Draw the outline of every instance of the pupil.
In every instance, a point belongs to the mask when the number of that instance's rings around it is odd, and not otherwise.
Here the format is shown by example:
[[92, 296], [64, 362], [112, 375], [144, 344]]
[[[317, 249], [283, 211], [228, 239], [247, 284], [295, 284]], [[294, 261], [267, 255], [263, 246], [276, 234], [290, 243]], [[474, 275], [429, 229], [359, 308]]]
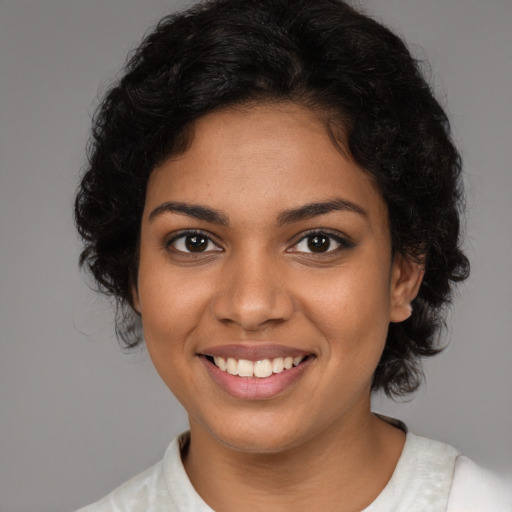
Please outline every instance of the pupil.
[[185, 243], [186, 249], [192, 252], [201, 252], [205, 250], [209, 241], [204, 236], [196, 235], [186, 236]]
[[322, 235], [316, 235], [318, 236], [313, 236], [308, 239], [308, 248], [313, 252], [324, 252], [329, 249], [330, 243], [329, 237]]

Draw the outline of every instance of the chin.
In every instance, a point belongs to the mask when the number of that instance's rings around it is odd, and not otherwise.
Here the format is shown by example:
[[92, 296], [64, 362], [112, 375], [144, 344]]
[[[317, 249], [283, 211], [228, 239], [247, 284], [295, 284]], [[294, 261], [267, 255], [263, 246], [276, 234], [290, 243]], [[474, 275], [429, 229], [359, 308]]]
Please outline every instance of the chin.
[[293, 449], [301, 444], [300, 440], [292, 439], [290, 435], [278, 437], [274, 435], [267, 435], [264, 433], [259, 433], [259, 436], [251, 435], [245, 435], [233, 436], [226, 439], [219, 439], [225, 446], [233, 450], [247, 454], [262, 455], [269, 455], [282, 453]]
[[225, 446], [233, 450], [245, 453], [260, 454], [275, 454], [284, 452], [298, 447], [306, 442], [315, 435], [306, 431], [298, 431], [297, 425], [287, 425], [283, 420], [282, 416], [274, 420], [270, 418], [263, 418], [261, 416], [251, 422], [246, 418], [242, 421], [233, 421], [229, 426], [223, 425], [220, 429], [210, 430], [210, 434]]

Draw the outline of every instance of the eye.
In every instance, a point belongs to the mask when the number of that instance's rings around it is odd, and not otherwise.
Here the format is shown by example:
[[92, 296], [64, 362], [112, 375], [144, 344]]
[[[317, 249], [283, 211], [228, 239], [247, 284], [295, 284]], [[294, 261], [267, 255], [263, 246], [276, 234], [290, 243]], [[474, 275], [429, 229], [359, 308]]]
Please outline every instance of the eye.
[[296, 252], [318, 254], [330, 253], [345, 248], [352, 247], [353, 244], [340, 236], [324, 232], [311, 232], [305, 236], [296, 244], [291, 248], [291, 252]]
[[186, 232], [174, 237], [168, 242], [167, 246], [173, 249], [174, 251], [184, 253], [202, 253], [215, 251], [216, 252], [223, 250], [219, 246], [214, 243], [209, 236], [201, 232]]

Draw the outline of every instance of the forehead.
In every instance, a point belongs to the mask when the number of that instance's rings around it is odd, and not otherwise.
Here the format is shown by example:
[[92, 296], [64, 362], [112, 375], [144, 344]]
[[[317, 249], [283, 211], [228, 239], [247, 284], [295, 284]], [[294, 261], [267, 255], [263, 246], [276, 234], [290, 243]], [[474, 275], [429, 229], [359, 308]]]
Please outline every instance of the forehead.
[[292, 103], [283, 103], [219, 110], [200, 118], [194, 125], [189, 146], [185, 152], [168, 160], [154, 171], [148, 184], [147, 207], [155, 207], [160, 202], [173, 200], [207, 204], [223, 210], [251, 210], [261, 216], [263, 212], [277, 211], [312, 202], [341, 198], [360, 204], [366, 210], [381, 216], [387, 211], [382, 198], [369, 176], [333, 141], [321, 116], [311, 110]]

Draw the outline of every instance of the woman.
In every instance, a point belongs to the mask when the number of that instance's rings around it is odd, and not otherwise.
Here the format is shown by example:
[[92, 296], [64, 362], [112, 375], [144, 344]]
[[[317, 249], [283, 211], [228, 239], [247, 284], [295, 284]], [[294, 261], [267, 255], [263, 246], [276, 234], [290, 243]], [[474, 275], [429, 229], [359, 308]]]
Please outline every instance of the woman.
[[83, 179], [76, 202], [77, 226], [86, 243], [81, 262], [89, 267], [102, 290], [118, 299], [118, 331], [128, 347], [144, 340], [157, 371], [188, 412], [191, 430], [172, 442], [162, 461], [84, 511], [267, 510], [411, 511], [416, 510], [505, 510], [506, 497], [489, 476], [449, 446], [409, 434], [402, 423], [371, 414], [370, 394], [380, 389], [392, 396], [414, 392], [421, 380], [420, 358], [438, 354], [437, 335], [454, 283], [466, 279], [470, 265], [460, 249], [459, 211], [462, 198], [459, 155], [451, 142], [448, 121], [402, 41], [382, 26], [337, 0], [217, 0], [164, 19], [133, 55], [122, 78], [105, 99], [95, 121], [89, 168]]

